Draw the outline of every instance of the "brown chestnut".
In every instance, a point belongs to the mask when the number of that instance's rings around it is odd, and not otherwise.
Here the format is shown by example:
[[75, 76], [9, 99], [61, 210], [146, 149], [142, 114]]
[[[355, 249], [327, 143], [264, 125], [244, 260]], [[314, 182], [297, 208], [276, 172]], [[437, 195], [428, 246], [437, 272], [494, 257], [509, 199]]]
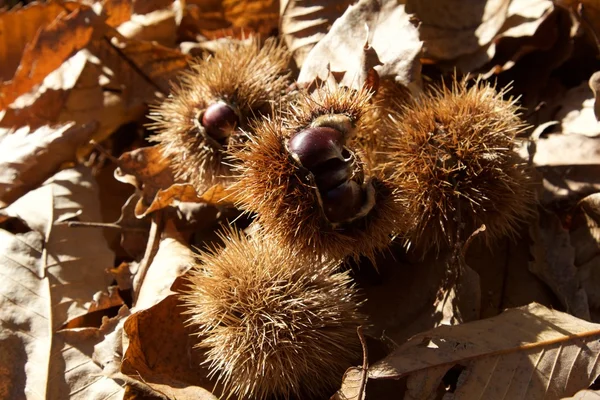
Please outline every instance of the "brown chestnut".
[[326, 127], [311, 127], [303, 130], [297, 133], [289, 140], [288, 149], [306, 169], [311, 170], [320, 164], [332, 159], [338, 159], [343, 160], [344, 158], [342, 154], [344, 142], [343, 133], [335, 129]]
[[217, 102], [206, 108], [202, 117], [202, 124], [205, 129], [207, 134], [212, 138], [216, 140], [220, 140], [229, 136], [229, 132], [239, 124], [239, 119], [233, 108], [226, 104], [221, 102]]
[[346, 160], [333, 159], [318, 166], [311, 171], [315, 178], [315, 182], [318, 188], [321, 192], [325, 192], [334, 188], [349, 180], [352, 176], [353, 169], [353, 165], [350, 160], [346, 161]]
[[337, 223], [348, 221], [355, 217], [360, 211], [364, 203], [365, 197], [362, 189], [357, 182], [350, 180], [327, 192], [322, 192], [322, 202], [324, 211], [327, 218], [330, 222]]

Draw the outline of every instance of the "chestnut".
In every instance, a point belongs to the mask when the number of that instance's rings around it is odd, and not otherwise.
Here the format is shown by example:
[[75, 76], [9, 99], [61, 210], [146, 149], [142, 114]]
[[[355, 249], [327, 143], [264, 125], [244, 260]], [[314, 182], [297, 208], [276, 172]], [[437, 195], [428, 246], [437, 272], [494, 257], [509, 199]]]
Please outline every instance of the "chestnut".
[[325, 192], [334, 188], [349, 180], [352, 176], [353, 172], [353, 165], [350, 160], [346, 161], [346, 160], [333, 159], [320, 165], [312, 170], [316, 185], [321, 192]]
[[321, 195], [324, 213], [329, 221], [335, 223], [341, 223], [353, 219], [360, 211], [364, 203], [364, 193], [360, 185], [356, 181], [349, 180], [340, 185], [335, 188], [325, 192]]
[[327, 127], [311, 127], [303, 130], [297, 133], [289, 140], [288, 147], [289, 152], [297, 158], [301, 165], [309, 170], [311, 170], [320, 164], [332, 159], [338, 159], [343, 160], [344, 158], [342, 154], [344, 142], [344, 137], [343, 133], [335, 129]]
[[207, 107], [202, 116], [201, 122], [207, 133], [210, 137], [216, 140], [221, 140], [229, 136], [229, 131], [235, 128], [239, 123], [239, 119], [233, 108], [226, 104], [221, 102], [216, 102]]

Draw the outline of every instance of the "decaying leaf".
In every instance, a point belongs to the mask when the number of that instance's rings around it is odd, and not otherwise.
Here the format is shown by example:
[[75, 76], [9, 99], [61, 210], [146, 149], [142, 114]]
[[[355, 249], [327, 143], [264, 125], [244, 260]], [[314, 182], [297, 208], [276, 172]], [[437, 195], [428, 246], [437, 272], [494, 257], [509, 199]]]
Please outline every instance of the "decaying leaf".
[[561, 132], [571, 134], [578, 134], [593, 137], [600, 135], [600, 123], [597, 119], [595, 113], [595, 95], [593, 89], [590, 84], [592, 81], [593, 76], [589, 82], [585, 82], [567, 92], [561, 100], [559, 111], [555, 117], [561, 124]]
[[[24, 50], [20, 64], [11, 80], [0, 85], [0, 109], [4, 109], [18, 97], [28, 91], [35, 85], [42, 82], [49, 73], [60, 66], [72, 53], [85, 47], [92, 38], [93, 28], [87, 21], [95, 15], [91, 9], [86, 10], [76, 10], [62, 18], [60, 16], [48, 26], [38, 31], [32, 41], [28, 43]], [[37, 61], [43, 59], [43, 64]]]
[[73, 331], [58, 331], [66, 321], [87, 313], [95, 292], [106, 290], [110, 277], [103, 271], [113, 263], [113, 254], [108, 248], [100, 231], [80, 231], [55, 223], [73, 217], [85, 220], [97, 220], [99, 216], [96, 188], [88, 170], [81, 168], [61, 171], [37, 189], [28, 193], [6, 209], [4, 213], [23, 222], [27, 229], [23, 232], [14, 234], [2, 229], [0, 233], [0, 258], [2, 279], [10, 284], [0, 285], [0, 316], [3, 326], [0, 336], [0, 356], [4, 361], [2, 374], [10, 379], [3, 379], [1, 391], [12, 394], [9, 398], [63, 398], [67, 397], [83, 399], [112, 396], [122, 390], [117, 383], [98, 375], [102, 369], [90, 361], [95, 344], [102, 340], [103, 335], [95, 328]]
[[59, 15], [65, 13], [65, 9], [59, 2], [46, 2], [44, 3], [31, 3], [22, 8], [16, 8], [12, 10], [0, 13], [0, 31], [3, 32], [0, 41], [0, 57], [3, 61], [0, 67], [0, 80], [7, 81], [13, 77], [19, 65], [27, 44], [33, 40], [40, 28], [46, 26], [56, 19]]
[[346, 0], [342, 0], [323, 2], [316, 4], [314, 2], [303, 0], [285, 0], [280, 2], [280, 31], [298, 66], [302, 65], [308, 53], [326, 34], [334, 21], [341, 16], [346, 9], [354, 1]]
[[569, 232], [562, 227], [557, 216], [541, 209], [536, 224], [530, 226], [530, 233], [533, 241], [532, 250], [533, 259], [528, 268], [547, 284], [555, 294], [567, 312], [575, 316], [587, 320], [591, 319], [586, 292], [581, 287], [577, 273], [577, 269], [574, 264], [575, 260], [575, 252], [570, 243]]
[[183, 308], [178, 301], [176, 295], [170, 295], [157, 304], [146, 310], [138, 312], [129, 317], [125, 323], [124, 329], [128, 339], [128, 345], [125, 351], [121, 372], [146, 384], [149, 395], [157, 392], [170, 398], [176, 398], [182, 400], [215, 400], [218, 399], [203, 387], [212, 389], [216, 384], [207, 379], [208, 369], [200, 364], [202, 360], [201, 353], [197, 351], [190, 351], [195, 344], [190, 329], [185, 327], [186, 316], [181, 315]]
[[56, 126], [43, 126], [34, 131], [25, 126], [13, 132], [5, 129], [0, 129], [0, 145], [3, 150], [0, 154], [0, 208], [8, 205], [30, 190], [37, 187], [56, 172], [63, 162], [74, 161], [77, 148], [87, 143], [95, 129], [94, 124], [82, 125], [76, 125], [72, 123]]
[[[23, 78], [28, 91], [10, 91], [14, 96], [8, 101], [0, 125], [10, 128], [14, 126], [28, 125], [34, 127], [57, 122], [97, 123], [98, 127], [93, 137], [98, 142], [104, 140], [122, 124], [140, 118], [146, 109], [148, 103], [155, 101], [158, 96], [168, 93], [170, 80], [174, 74], [187, 66], [187, 56], [157, 44], [123, 37], [117, 31], [100, 21], [96, 15], [87, 9], [85, 17], [94, 23], [90, 24], [78, 18], [72, 24], [94, 30], [92, 39], [86, 43], [85, 48], [73, 55], [65, 54], [65, 59], [53, 67], [44, 69], [35, 75], [35, 81], [26, 74]], [[33, 59], [24, 56], [21, 67], [28, 71], [36, 64], [37, 58]], [[40, 52], [53, 51], [50, 43], [40, 42]], [[36, 88], [35, 83], [42, 83]]]
[[583, 387], [588, 387], [600, 373], [598, 358], [600, 351], [600, 325], [580, 320], [570, 315], [548, 309], [536, 303], [527, 306], [508, 310], [498, 316], [457, 326], [444, 326], [416, 335], [385, 358], [372, 366], [369, 371], [369, 379], [383, 379], [408, 377], [407, 387], [413, 398], [427, 398], [435, 393], [440, 385], [445, 386], [441, 379], [455, 365], [460, 366], [460, 372], [453, 395], [454, 399], [468, 399], [474, 396], [492, 400], [505, 398], [516, 399], [531, 399], [535, 398], [556, 399], [572, 395]]
[[[184, 244], [172, 226], [166, 230], [165, 235], [160, 242], [158, 250], [151, 263], [140, 286], [140, 290], [135, 305], [134, 311], [147, 309], [156, 304], [172, 293], [171, 288], [176, 278], [182, 275], [193, 266], [195, 261], [194, 256], [190, 248]], [[134, 278], [134, 286], [136, 286], [135, 279], [140, 279], [139, 275]]]
[[600, 94], [600, 72], [595, 72], [590, 78], [588, 84], [593, 93], [594, 97], [594, 114], [597, 121], [600, 121], [600, 102], [598, 101], [598, 97]]
[[472, 2], [461, 0], [454, 0], [442, 2], [407, 0], [406, 5], [407, 12], [414, 14], [420, 20], [419, 31], [420, 38], [424, 43], [424, 52], [426, 56], [434, 59], [449, 60], [477, 51], [481, 47], [491, 42], [504, 23], [511, 0], [497, 0]]
[[[387, 0], [362, 0], [348, 8], [342, 16], [337, 19], [327, 34], [308, 54], [303, 64], [298, 79], [299, 83], [311, 84], [316, 81], [328, 81], [330, 74], [343, 75], [340, 85], [360, 89], [367, 79], [369, 70], [373, 69], [383, 78], [393, 78], [397, 82], [417, 91], [420, 86], [420, 63], [418, 59], [422, 44], [418, 38], [418, 33], [403, 5]], [[388, 38], [396, 38], [393, 42]]]

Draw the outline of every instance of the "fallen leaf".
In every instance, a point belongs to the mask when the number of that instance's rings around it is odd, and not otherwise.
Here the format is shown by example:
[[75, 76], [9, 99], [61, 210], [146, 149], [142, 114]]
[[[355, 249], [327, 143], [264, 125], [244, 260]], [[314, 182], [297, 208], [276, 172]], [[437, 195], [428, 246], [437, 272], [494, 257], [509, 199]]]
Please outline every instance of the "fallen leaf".
[[455, 326], [444, 326], [416, 335], [384, 359], [373, 365], [369, 371], [369, 379], [383, 379], [408, 377], [407, 388], [413, 388], [412, 398], [426, 398], [434, 394], [439, 386], [446, 387], [441, 379], [454, 365], [462, 365], [453, 395], [455, 399], [470, 399], [475, 395], [491, 400], [504, 398], [517, 399], [530, 399], [534, 398], [555, 399], [571, 395], [592, 383], [600, 372], [598, 358], [600, 351], [600, 325], [580, 320], [570, 315], [548, 309], [535, 303], [528, 306], [508, 310], [496, 317]]
[[185, 326], [186, 317], [181, 315], [183, 308], [175, 295], [170, 295], [157, 304], [146, 310], [138, 312], [129, 317], [125, 323], [124, 327], [128, 342], [125, 352], [121, 369], [122, 373], [141, 381], [152, 389], [149, 393], [156, 392], [169, 398], [176, 398], [180, 400], [215, 400], [218, 398], [202, 387], [214, 388], [215, 384], [207, 379], [208, 369], [201, 364], [201, 353], [192, 349], [196, 339], [191, 336], [192, 331]]
[[598, 101], [598, 97], [600, 93], [600, 72], [596, 72], [589, 78], [588, 84], [593, 93], [594, 97], [594, 114], [597, 121], [600, 121], [600, 102]]
[[37, 189], [28, 193], [2, 212], [20, 220], [28, 227], [24, 232], [13, 234], [0, 228], [0, 270], [3, 277], [9, 284], [0, 287], [0, 318], [4, 327], [0, 336], [0, 356], [3, 360], [2, 375], [9, 378], [0, 384], [0, 393], [9, 393], [9, 398], [72, 398], [76, 399], [107, 398], [120, 392], [122, 388], [112, 380], [100, 376], [102, 369], [91, 361], [94, 345], [102, 341], [103, 333], [95, 328], [57, 331], [66, 321], [86, 313], [95, 293], [106, 288], [110, 280], [103, 270], [112, 264], [113, 256], [100, 231], [79, 231], [55, 223], [74, 216], [86, 220], [99, 218], [99, 207], [93, 180], [88, 170], [81, 168], [61, 171]]
[[[316, 81], [327, 81], [331, 73], [344, 73], [340, 85], [360, 89], [367, 79], [367, 72], [372, 68], [378, 73], [380, 78], [392, 77], [398, 83], [415, 90], [420, 87], [420, 63], [418, 59], [422, 44], [419, 40], [417, 28], [413, 26], [403, 5], [387, 0], [361, 0], [354, 5], [350, 6], [342, 16], [336, 20], [328, 33], [308, 54], [302, 66], [298, 79], [298, 83], [311, 84]], [[372, 48], [377, 57], [365, 57], [365, 49]], [[389, 37], [399, 38], [390, 42]], [[381, 64], [373, 62], [376, 58]]]
[[[0, 125], [7, 127], [26, 125], [36, 127], [51, 123], [64, 122], [90, 123], [95, 121], [99, 126], [93, 137], [96, 142], [102, 142], [120, 126], [143, 116], [148, 104], [169, 92], [171, 80], [177, 72], [187, 67], [188, 56], [177, 51], [149, 42], [125, 38], [113, 29], [99, 21], [97, 16], [93, 15], [89, 17], [96, 26], [96, 37], [83, 49], [72, 56], [58, 68], [46, 75], [40, 87], [35, 87], [17, 97], [3, 113]], [[78, 155], [89, 153], [88, 147], [80, 151]]]
[[136, 214], [140, 217], [146, 216], [153, 212], [171, 206], [175, 207], [184, 202], [194, 203], [204, 203], [213, 205], [217, 205], [229, 207], [233, 207], [235, 201], [234, 194], [226, 188], [218, 184], [210, 188], [200, 196], [190, 184], [174, 184], [166, 189], [159, 189], [151, 205], [146, 208], [138, 202], [139, 210], [136, 206]]
[[[0, 85], [0, 109], [4, 109], [21, 95], [27, 92], [37, 84], [42, 82], [49, 73], [57, 68], [73, 53], [85, 47], [91, 39], [94, 28], [87, 22], [96, 15], [91, 9], [83, 10], [77, 9], [67, 15], [60, 16], [45, 28], [40, 29], [34, 38], [25, 46], [19, 66], [11, 80]], [[45, 60], [39, 63], [38, 60]]]
[[307, 55], [310, 51], [319, 41], [323, 39], [336, 19], [339, 18], [353, 1], [349, 0], [340, 0], [324, 2], [320, 4], [305, 0], [285, 0], [280, 2], [280, 31], [298, 66], [302, 66]]
[[[158, 250], [149, 267], [142, 283], [140, 289], [133, 311], [135, 311], [147, 309], [161, 301], [169, 295], [173, 294], [171, 287], [176, 279], [181, 276], [191, 268], [195, 263], [195, 258], [193, 253], [189, 247], [182, 243], [182, 239], [171, 226], [167, 228], [159, 244]], [[139, 274], [134, 277], [134, 286], [136, 286], [136, 279], [139, 279]]]
[[[600, 181], [596, 178], [600, 173], [600, 137], [591, 137], [575, 134], [551, 134], [536, 140], [535, 145], [536, 150], [531, 160], [536, 169], [543, 177], [543, 186], [544, 190], [540, 198], [541, 204], [548, 204], [558, 201], [577, 201], [585, 196], [600, 190]], [[528, 158], [526, 146], [522, 145], [518, 153], [523, 157]]]
[[578, 134], [592, 137], [600, 135], [600, 123], [597, 119], [595, 113], [595, 102], [594, 93], [588, 82], [584, 82], [578, 86], [568, 91], [562, 99], [560, 104], [560, 108], [555, 117], [561, 124], [561, 132], [571, 134]]
[[394, 252], [392, 256], [381, 255], [377, 260], [377, 273], [369, 266], [365, 266], [357, 276], [356, 279], [368, 300], [361, 308], [373, 325], [369, 332], [371, 337], [382, 337], [394, 343], [401, 343], [413, 335], [443, 324], [455, 324], [478, 318], [481, 298], [478, 274], [469, 269], [463, 268], [459, 270], [447, 252], [439, 254], [432, 253], [423, 260], [409, 262]]
[[105, 23], [110, 26], [115, 27], [131, 19], [133, 11], [133, 4], [132, 0], [103, 0], [101, 4], [102, 4], [102, 8], [101, 15], [106, 17]]
[[3, 33], [0, 40], [0, 57], [3, 61], [0, 66], [0, 81], [7, 81], [11, 79], [18, 67], [27, 44], [31, 42], [36, 35], [39, 29], [46, 26], [56, 19], [58, 15], [65, 12], [65, 8], [58, 2], [53, 2], [37, 3], [28, 3], [25, 7], [14, 9], [0, 13], [0, 31]]
[[451, 60], [463, 55], [476, 52], [480, 47], [490, 43], [500, 30], [506, 19], [511, 0], [497, 0], [473, 2], [461, 0], [442, 1], [444, 2], [406, 0], [406, 11], [416, 16], [420, 22], [419, 27], [419, 36], [423, 43], [423, 50], [426, 57], [439, 60]]
[[578, 392], [574, 395], [574, 396], [566, 398], [566, 397], [561, 400], [599, 400], [600, 398], [600, 391], [592, 390], [583, 390]]
[[151, 146], [138, 149], [123, 154], [119, 159], [118, 167], [115, 171], [115, 178], [122, 182], [131, 184], [141, 192], [141, 197], [135, 207], [135, 212], [136, 216], [141, 217], [144, 213], [152, 204], [158, 192], [162, 189], [166, 189], [175, 183], [174, 173], [171, 168], [167, 159], [164, 158], [158, 146]]
[[88, 142], [95, 129], [95, 124], [81, 125], [70, 123], [57, 126], [43, 126], [34, 131], [27, 127], [23, 127], [13, 132], [0, 128], [0, 146], [4, 149], [0, 156], [0, 207], [5, 207], [32, 189], [37, 187], [56, 172], [63, 163], [75, 160], [76, 149]]
[[189, 41], [195, 40], [200, 35], [210, 40], [222, 37], [231, 36], [237, 38], [245, 37], [253, 33], [267, 38], [279, 25], [279, 2], [271, 0], [238, 0], [216, 1], [190, 0], [185, 2], [185, 11], [181, 26], [180, 36]]
[[92, 297], [96, 292], [105, 290], [110, 282], [110, 276], [104, 271], [113, 265], [114, 256], [100, 230], [90, 229], [72, 228], [58, 222], [75, 218], [81, 221], [97, 221], [101, 220], [97, 195], [97, 188], [89, 169], [82, 167], [60, 171], [37, 189], [29, 192], [4, 210], [4, 214], [21, 219], [33, 230], [44, 236], [44, 253], [40, 262], [41, 268], [37, 273], [39, 279], [50, 279], [49, 286], [53, 308], [52, 313], [52, 328], [57, 329], [69, 320], [86, 313], [92, 301]]
[[589, 320], [590, 314], [586, 292], [581, 287], [575, 265], [575, 252], [570, 243], [569, 232], [563, 228], [557, 216], [540, 208], [537, 223], [530, 225], [530, 233], [533, 240], [532, 251], [533, 260], [529, 265], [529, 269], [548, 285], [552, 290], [568, 313], [582, 319]]
[[151, 42], [155, 42], [161, 45], [169, 47], [175, 47], [177, 36], [177, 24], [175, 11], [169, 8], [167, 9], [156, 10], [149, 13], [140, 15], [135, 13], [131, 18], [123, 22], [117, 29], [120, 34], [127, 38]]

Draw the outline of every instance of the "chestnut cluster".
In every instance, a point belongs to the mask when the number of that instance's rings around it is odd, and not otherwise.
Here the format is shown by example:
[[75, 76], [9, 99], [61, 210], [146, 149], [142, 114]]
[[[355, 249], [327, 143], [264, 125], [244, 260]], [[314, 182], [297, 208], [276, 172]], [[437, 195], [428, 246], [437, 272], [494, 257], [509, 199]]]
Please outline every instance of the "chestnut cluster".
[[264, 399], [274, 396], [320, 399], [334, 388], [359, 351], [355, 328], [368, 321], [359, 311], [360, 299], [348, 275], [338, 271], [345, 259], [364, 257], [372, 259], [398, 237], [424, 255], [431, 249], [454, 248], [463, 238], [484, 224], [488, 240], [511, 234], [530, 213], [534, 198], [527, 169], [514, 152], [515, 136], [525, 128], [513, 100], [504, 100], [505, 93], [480, 82], [470, 86], [465, 80], [412, 98], [394, 83], [376, 95], [372, 91], [322, 87], [310, 92], [298, 89], [288, 93], [290, 82], [287, 66], [290, 56], [281, 45], [271, 40], [261, 47], [256, 40], [248, 44], [232, 44], [199, 61], [168, 100], [153, 112], [157, 133], [154, 137], [180, 178], [189, 182], [200, 192], [215, 184], [227, 184], [239, 208], [254, 216], [254, 232], [250, 238], [231, 230], [222, 235], [224, 246], [201, 254], [190, 276], [190, 286], [183, 297], [191, 323], [196, 327], [212, 373], [223, 385], [228, 396]]

